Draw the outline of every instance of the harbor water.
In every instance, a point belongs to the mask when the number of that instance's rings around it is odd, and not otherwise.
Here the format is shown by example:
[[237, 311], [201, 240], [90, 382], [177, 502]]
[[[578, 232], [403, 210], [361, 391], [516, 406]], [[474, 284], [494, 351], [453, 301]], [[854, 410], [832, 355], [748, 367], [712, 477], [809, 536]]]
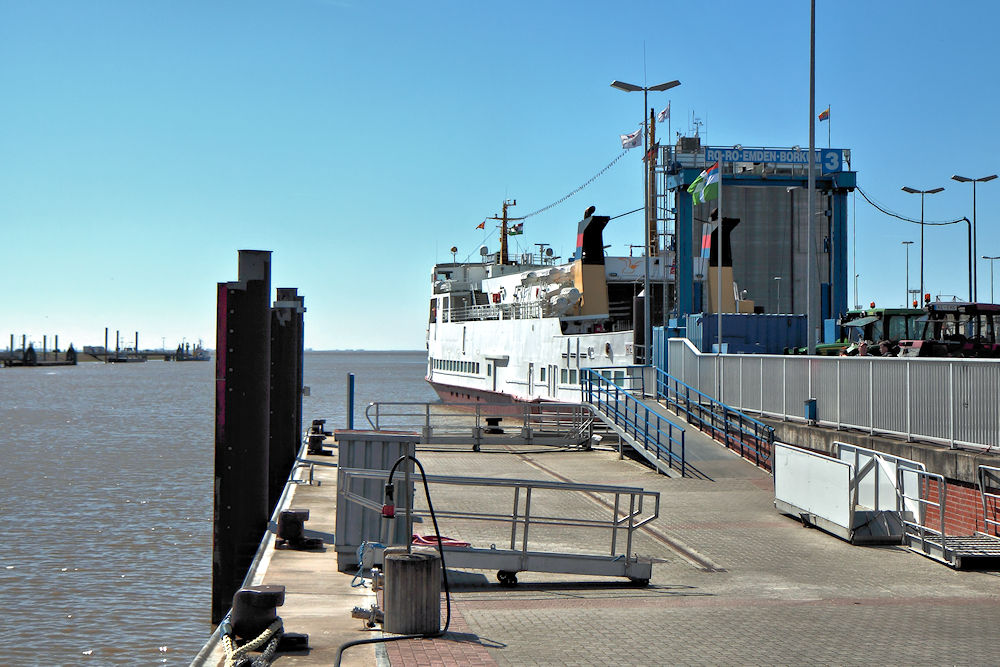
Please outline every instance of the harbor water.
[[[74, 367], [0, 369], [0, 435], [4, 448], [0, 483], [0, 528], [5, 537], [0, 552], [0, 589], [4, 598], [0, 629], [6, 641], [0, 663], [7, 665], [120, 665], [153, 664], [187, 665], [210, 634], [214, 409], [214, 363], [150, 362], [122, 364], [85, 363]], [[327, 429], [346, 426], [346, 374], [356, 373], [355, 427], [365, 428], [364, 407], [370, 401], [433, 401], [436, 395], [423, 380], [427, 353], [421, 352], [306, 352], [303, 378], [311, 393], [303, 399], [304, 427], [314, 418], [328, 418]]]

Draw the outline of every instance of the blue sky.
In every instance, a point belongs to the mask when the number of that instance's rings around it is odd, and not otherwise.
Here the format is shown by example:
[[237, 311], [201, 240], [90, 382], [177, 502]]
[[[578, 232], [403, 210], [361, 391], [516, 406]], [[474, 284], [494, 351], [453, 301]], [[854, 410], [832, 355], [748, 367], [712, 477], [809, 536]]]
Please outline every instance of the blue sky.
[[[648, 85], [679, 78], [681, 87], [651, 97], [651, 107], [672, 103], [674, 130], [688, 131], [692, 113], [703, 120], [710, 145], [778, 146], [807, 145], [809, 2], [424, 2], [307, 0], [218, 2], [51, 1], [0, 3], [0, 285], [0, 347], [13, 335], [100, 345], [105, 325], [148, 347], [201, 339], [215, 346], [215, 283], [235, 279], [240, 248], [272, 250], [272, 286], [298, 287], [307, 302], [306, 344], [312, 348], [422, 349], [431, 266], [457, 245], [461, 260], [487, 242], [495, 250], [495, 234], [474, 229], [509, 197], [518, 200], [514, 215], [541, 209], [584, 183], [621, 152], [618, 135], [636, 129], [642, 114], [641, 98], [609, 88], [613, 78]], [[851, 149], [860, 187], [890, 210], [919, 219], [920, 199], [899, 189], [947, 187], [925, 201], [927, 221], [972, 217], [971, 186], [949, 180], [954, 172], [975, 178], [1000, 171], [996, 76], [989, 63], [998, 11], [992, 2], [970, 2], [953, 12], [933, 2], [875, 3], [817, 1], [817, 113], [831, 103], [833, 145]], [[613, 216], [642, 206], [641, 156], [634, 150], [583, 192], [525, 224], [522, 248], [550, 242], [563, 257], [571, 251], [579, 215], [590, 204]], [[877, 212], [858, 197], [856, 217], [860, 301], [902, 304], [905, 264], [902, 240], [919, 240], [919, 228]], [[932, 294], [967, 294], [965, 225], [927, 229], [925, 273]], [[978, 186], [978, 254], [1000, 255], [1000, 179]], [[641, 240], [641, 215], [614, 220], [605, 235], [618, 255]], [[989, 298], [989, 265], [980, 262], [980, 297]], [[817, 125], [817, 144], [826, 145], [826, 123]], [[913, 245], [910, 277], [919, 269]]]

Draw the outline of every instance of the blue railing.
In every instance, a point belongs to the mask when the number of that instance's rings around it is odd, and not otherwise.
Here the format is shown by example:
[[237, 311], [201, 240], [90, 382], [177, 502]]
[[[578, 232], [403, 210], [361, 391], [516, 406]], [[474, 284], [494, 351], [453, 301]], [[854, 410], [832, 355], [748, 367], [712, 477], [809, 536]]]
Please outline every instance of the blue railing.
[[682, 476], [686, 475], [684, 428], [675, 424], [644, 404], [635, 394], [645, 396], [643, 375], [640, 370], [638, 377], [625, 371], [641, 367], [628, 367], [628, 369], [581, 369], [581, 383], [585, 399], [626, 433], [634, 438], [638, 446], [642, 447], [651, 458], [664, 462], [672, 469], [679, 469]]
[[685, 415], [686, 420], [711, 436], [759, 467], [770, 471], [775, 429], [699, 391], [657, 368], [656, 373], [656, 398], [665, 402], [676, 413]]

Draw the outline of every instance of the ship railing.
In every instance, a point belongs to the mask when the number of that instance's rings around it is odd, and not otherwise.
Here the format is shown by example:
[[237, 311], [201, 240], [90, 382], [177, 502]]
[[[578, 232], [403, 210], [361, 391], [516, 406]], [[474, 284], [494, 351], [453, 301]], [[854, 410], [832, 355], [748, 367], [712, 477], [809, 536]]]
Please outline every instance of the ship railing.
[[509, 319], [539, 319], [545, 315], [545, 303], [539, 300], [527, 302], [475, 305], [462, 308], [457, 308], [450, 311], [449, 321], [454, 322]]
[[482, 445], [491, 443], [548, 445], [562, 447], [588, 447], [593, 439], [595, 415], [592, 406], [580, 403], [494, 403], [372, 402], [366, 407], [365, 414], [370, 427], [377, 431], [406, 431], [418, 433], [422, 444], [437, 444], [472, 445], [473, 451], [479, 451]]
[[637, 366], [626, 367], [618, 367], [581, 369], [581, 382], [584, 395], [589, 403], [605, 417], [606, 421], [625, 436], [629, 443], [658, 468], [663, 465], [678, 470], [683, 477], [687, 471], [685, 455], [685, 429], [674, 423], [646, 404], [642, 399], [647, 396], [645, 373], [637, 370], [649, 368]]
[[656, 367], [656, 397], [677, 414], [683, 414], [686, 421], [759, 467], [770, 471], [775, 437], [773, 428], [718, 400], [690, 386]]

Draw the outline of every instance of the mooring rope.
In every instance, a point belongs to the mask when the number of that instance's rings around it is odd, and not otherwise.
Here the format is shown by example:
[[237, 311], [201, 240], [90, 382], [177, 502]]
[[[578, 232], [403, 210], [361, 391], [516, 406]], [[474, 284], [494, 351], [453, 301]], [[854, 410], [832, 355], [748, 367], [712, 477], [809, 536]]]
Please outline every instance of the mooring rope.
[[267, 667], [271, 662], [282, 634], [282, 619], [278, 618], [256, 638], [237, 648], [236, 648], [231, 634], [224, 634], [222, 638], [222, 646], [226, 655], [225, 667], [234, 667], [245, 664], [244, 658], [252, 651], [268, 642], [268, 645], [259, 657], [250, 659], [249, 666], [254, 667]]

